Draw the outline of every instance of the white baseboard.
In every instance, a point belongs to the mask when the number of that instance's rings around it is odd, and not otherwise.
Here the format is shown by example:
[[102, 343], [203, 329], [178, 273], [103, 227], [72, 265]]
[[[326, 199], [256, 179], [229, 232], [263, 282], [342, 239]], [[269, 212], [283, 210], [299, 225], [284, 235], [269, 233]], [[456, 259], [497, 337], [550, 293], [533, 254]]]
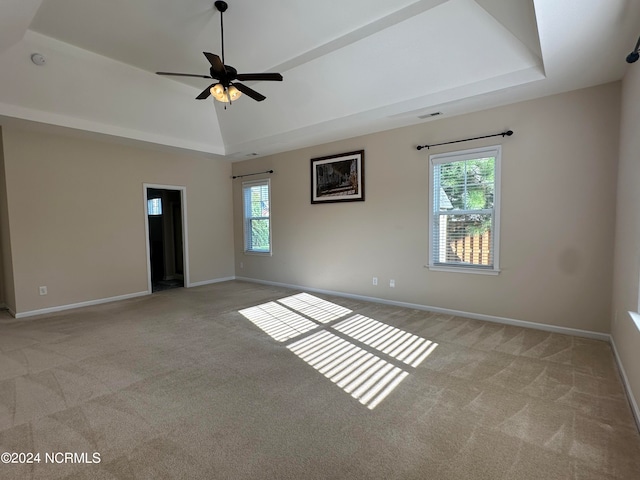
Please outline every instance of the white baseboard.
[[35, 310], [17, 313], [10, 311], [11, 314], [16, 318], [23, 318], [52, 313], [89, 306], [129, 299], [150, 294], [148, 291], [134, 293], [88, 301], [58, 306]]
[[639, 431], [640, 431], [640, 409], [636, 400], [630, 387], [630, 383], [627, 376], [622, 362], [617, 350], [615, 342], [611, 335], [610, 341], [614, 355], [619, 371], [620, 372], [630, 406]]
[[236, 277], [237, 280], [294, 289], [326, 294], [335, 296], [384, 304], [451, 315], [503, 324], [528, 328], [562, 334], [594, 339], [609, 342], [611, 338], [609, 334], [591, 331], [538, 323], [508, 318], [442, 308], [426, 305], [403, 302], [360, 295], [307, 287], [244, 277]]
[[[128, 299], [146, 295], [148, 295], [152, 292], [146, 291], [94, 300], [72, 304], [58, 306], [24, 312], [16, 313], [9, 309], [8, 310], [11, 315], [17, 319], [58, 312], [78, 308], [106, 303]], [[225, 277], [199, 282], [192, 283], [186, 286], [189, 287], [193, 287], [210, 284], [233, 280], [236, 278], [234, 277]]]
[[187, 286], [188, 288], [206, 285], [223, 282], [228, 281], [234, 280], [236, 279], [235, 275], [230, 277], [226, 277], [208, 280], [197, 282], [191, 283]]

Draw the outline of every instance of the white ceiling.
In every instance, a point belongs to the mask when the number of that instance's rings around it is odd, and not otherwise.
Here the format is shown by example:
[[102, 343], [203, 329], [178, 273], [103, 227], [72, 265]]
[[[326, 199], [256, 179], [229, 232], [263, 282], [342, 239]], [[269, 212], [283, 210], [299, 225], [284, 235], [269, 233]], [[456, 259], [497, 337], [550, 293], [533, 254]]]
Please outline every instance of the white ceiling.
[[[279, 71], [285, 81], [248, 83], [268, 98], [258, 103], [245, 96], [226, 109], [219, 103], [194, 99], [212, 81], [158, 76], [153, 72], [166, 71], [208, 74], [208, 64], [202, 51], [220, 54], [220, 18], [211, 0], [3, 0], [0, 6], [0, 124], [23, 120], [237, 159], [256, 153], [263, 155], [425, 121], [418, 117], [436, 111], [450, 116], [621, 79], [627, 65], [624, 60], [640, 33], [640, 3], [636, 0], [384, 0], [229, 0], [225, 19], [225, 62], [243, 72]], [[34, 51], [43, 54], [48, 62], [39, 68], [29, 60]]]

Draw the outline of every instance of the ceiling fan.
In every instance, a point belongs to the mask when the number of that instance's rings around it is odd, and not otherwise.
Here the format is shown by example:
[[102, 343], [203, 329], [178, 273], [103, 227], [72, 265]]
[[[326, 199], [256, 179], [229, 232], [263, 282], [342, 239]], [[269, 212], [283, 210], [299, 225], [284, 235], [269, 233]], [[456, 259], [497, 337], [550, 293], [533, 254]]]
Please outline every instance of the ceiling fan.
[[238, 73], [234, 67], [224, 64], [224, 38], [223, 13], [227, 10], [228, 6], [225, 1], [218, 0], [214, 2], [215, 8], [220, 12], [222, 59], [217, 55], [207, 52], [203, 52], [211, 66], [208, 75], [189, 74], [185, 73], [155, 72], [159, 75], [163, 75], [204, 78], [217, 80], [195, 98], [201, 100], [208, 98], [211, 94], [217, 100], [221, 102], [228, 103], [238, 99], [243, 93], [257, 101], [263, 101], [266, 97], [253, 89], [237, 81], [238, 80], [249, 81], [282, 81], [284, 77], [279, 73]]

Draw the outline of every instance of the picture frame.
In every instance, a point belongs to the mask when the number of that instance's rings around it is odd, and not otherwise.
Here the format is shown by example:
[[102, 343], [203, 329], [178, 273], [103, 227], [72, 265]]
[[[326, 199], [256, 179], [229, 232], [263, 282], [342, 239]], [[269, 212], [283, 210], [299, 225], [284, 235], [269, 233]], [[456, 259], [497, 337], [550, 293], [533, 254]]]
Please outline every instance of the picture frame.
[[311, 159], [311, 204], [361, 201], [365, 200], [364, 189], [364, 150], [350, 152]]

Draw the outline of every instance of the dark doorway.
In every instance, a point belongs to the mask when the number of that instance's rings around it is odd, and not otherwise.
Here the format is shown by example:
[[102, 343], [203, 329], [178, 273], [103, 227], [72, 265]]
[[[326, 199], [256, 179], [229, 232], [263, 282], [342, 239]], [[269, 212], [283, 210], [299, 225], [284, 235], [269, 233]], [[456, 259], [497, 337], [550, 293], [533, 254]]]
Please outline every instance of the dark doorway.
[[149, 248], [152, 292], [183, 287], [184, 285], [183, 257], [182, 204], [181, 191], [165, 189], [147, 188], [147, 201], [149, 236]]

